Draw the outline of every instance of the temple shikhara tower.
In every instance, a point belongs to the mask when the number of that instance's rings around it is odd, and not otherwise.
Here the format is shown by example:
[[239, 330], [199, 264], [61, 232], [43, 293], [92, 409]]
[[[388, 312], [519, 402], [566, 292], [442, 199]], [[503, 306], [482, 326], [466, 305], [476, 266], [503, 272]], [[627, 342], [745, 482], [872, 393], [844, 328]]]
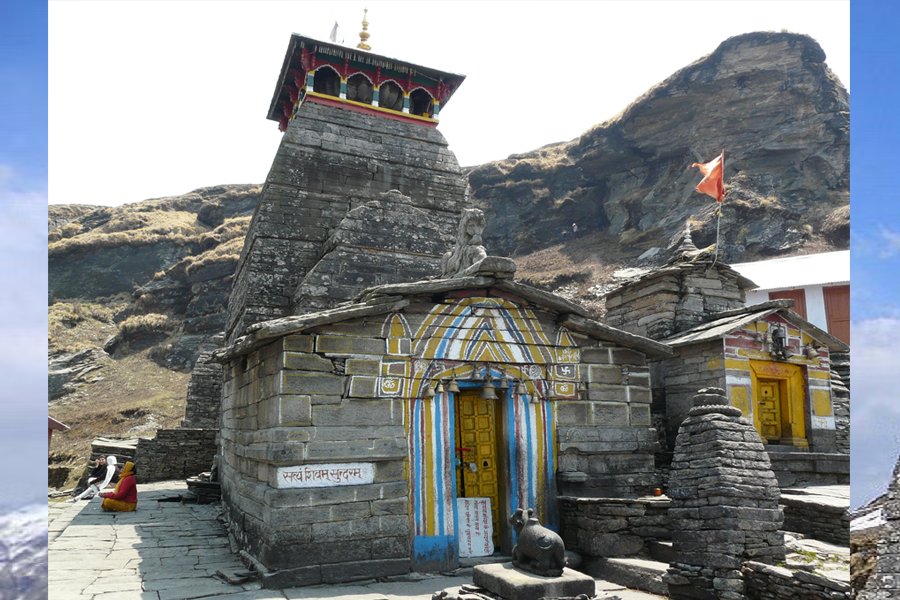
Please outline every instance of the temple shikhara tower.
[[284, 133], [246, 239], [229, 304], [226, 336], [231, 341], [256, 322], [329, 307], [352, 296], [366, 286], [414, 279], [437, 274], [440, 257], [452, 242], [459, 215], [466, 200], [466, 182], [437, 125], [439, 114], [465, 77], [294, 34], [291, 37], [268, 113]]

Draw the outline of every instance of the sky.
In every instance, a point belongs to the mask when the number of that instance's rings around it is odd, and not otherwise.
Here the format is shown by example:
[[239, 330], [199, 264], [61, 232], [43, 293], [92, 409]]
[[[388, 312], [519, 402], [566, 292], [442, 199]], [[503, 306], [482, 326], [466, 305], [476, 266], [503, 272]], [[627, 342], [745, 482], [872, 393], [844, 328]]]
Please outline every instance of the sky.
[[4, 3], [0, 20], [0, 279], [3, 283], [0, 293], [0, 364], [3, 368], [3, 383], [0, 387], [0, 471], [8, 484], [0, 486], [0, 507], [35, 502], [45, 498], [46, 468], [46, 440], [42, 418], [46, 415], [46, 304], [47, 272], [46, 235], [47, 175], [46, 66], [47, 56], [46, 7], [43, 3], [16, 1]]
[[851, 45], [854, 92], [851, 99], [851, 301], [852, 355], [851, 425], [852, 505], [857, 506], [885, 491], [900, 450], [900, 402], [894, 377], [897, 372], [898, 352], [892, 345], [900, 338], [900, 207], [897, 201], [897, 149], [900, 138], [900, 121], [896, 109], [900, 104], [900, 84], [894, 75], [900, 72], [900, 45], [896, 31], [900, 18], [900, 8], [894, 3], [854, 2]]
[[790, 31], [810, 34], [824, 47], [829, 65], [849, 89], [849, 1], [740, 2], [604, 1], [548, 2], [345, 2], [239, 1], [122, 2], [69, 0], [49, 2], [50, 203], [120, 204], [188, 192], [199, 187], [231, 183], [263, 183], [280, 140], [276, 122], [265, 119], [291, 33], [327, 40], [335, 21], [339, 24], [338, 40], [355, 47], [366, 6], [373, 52], [468, 76], [442, 111], [440, 128], [462, 165], [474, 165], [577, 137], [592, 126], [614, 117], [644, 92], [679, 69], [708, 54], [729, 36], [754, 31]]

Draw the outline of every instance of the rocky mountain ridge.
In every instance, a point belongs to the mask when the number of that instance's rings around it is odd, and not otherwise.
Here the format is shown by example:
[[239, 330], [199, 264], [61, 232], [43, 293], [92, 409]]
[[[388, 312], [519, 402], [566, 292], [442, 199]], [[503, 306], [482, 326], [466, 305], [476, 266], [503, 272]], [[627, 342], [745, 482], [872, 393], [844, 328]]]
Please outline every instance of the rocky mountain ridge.
[[722, 215], [720, 249], [726, 260], [734, 262], [817, 249], [843, 249], [849, 246], [849, 96], [827, 66], [821, 46], [808, 36], [786, 33], [752, 33], [729, 38], [709, 55], [684, 68], [646, 92], [619, 115], [573, 140], [472, 168], [469, 173], [473, 202], [487, 212], [486, 244], [497, 254], [526, 254], [571, 237], [571, 224], [577, 224], [580, 232], [603, 232], [636, 257], [669, 239], [691, 221], [695, 241], [702, 246], [715, 242], [714, 202], [692, 190], [700, 178], [691, 163], [711, 160], [724, 148], [727, 196]]

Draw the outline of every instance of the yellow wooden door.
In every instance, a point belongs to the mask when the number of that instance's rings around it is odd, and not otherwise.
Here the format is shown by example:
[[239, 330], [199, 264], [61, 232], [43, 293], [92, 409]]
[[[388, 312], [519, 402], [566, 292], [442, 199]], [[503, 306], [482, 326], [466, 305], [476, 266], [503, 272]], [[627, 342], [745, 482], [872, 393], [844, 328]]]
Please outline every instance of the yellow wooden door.
[[493, 540], [496, 547], [499, 537], [499, 471], [496, 428], [496, 414], [494, 401], [481, 398], [478, 390], [472, 392], [464, 391], [458, 396], [456, 415], [456, 435], [457, 451], [461, 459], [457, 471], [457, 487], [459, 498], [490, 497], [493, 527]]
[[809, 444], [806, 438], [806, 415], [809, 409], [806, 393], [803, 370], [799, 365], [788, 364], [780, 362], [758, 361], [750, 361], [752, 379], [754, 423], [762, 438], [768, 443], [794, 446], [800, 448], [808, 448]]
[[782, 412], [780, 392], [780, 386], [777, 380], [761, 380], [759, 382], [759, 420], [761, 427], [763, 437], [770, 443], [779, 443], [782, 436], [782, 421], [781, 416]]

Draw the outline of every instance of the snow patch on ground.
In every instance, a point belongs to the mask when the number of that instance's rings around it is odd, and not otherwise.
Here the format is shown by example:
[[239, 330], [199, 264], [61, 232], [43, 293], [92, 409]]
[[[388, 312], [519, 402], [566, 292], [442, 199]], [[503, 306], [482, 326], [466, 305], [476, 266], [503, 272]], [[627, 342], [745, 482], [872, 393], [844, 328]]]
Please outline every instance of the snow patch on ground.
[[868, 529], [880, 527], [886, 523], [881, 508], [878, 508], [856, 518], [853, 518], [850, 524], [850, 530], [857, 532]]
[[0, 598], [11, 600], [34, 600], [47, 597], [47, 527], [48, 509], [46, 504], [23, 507], [0, 515]]

